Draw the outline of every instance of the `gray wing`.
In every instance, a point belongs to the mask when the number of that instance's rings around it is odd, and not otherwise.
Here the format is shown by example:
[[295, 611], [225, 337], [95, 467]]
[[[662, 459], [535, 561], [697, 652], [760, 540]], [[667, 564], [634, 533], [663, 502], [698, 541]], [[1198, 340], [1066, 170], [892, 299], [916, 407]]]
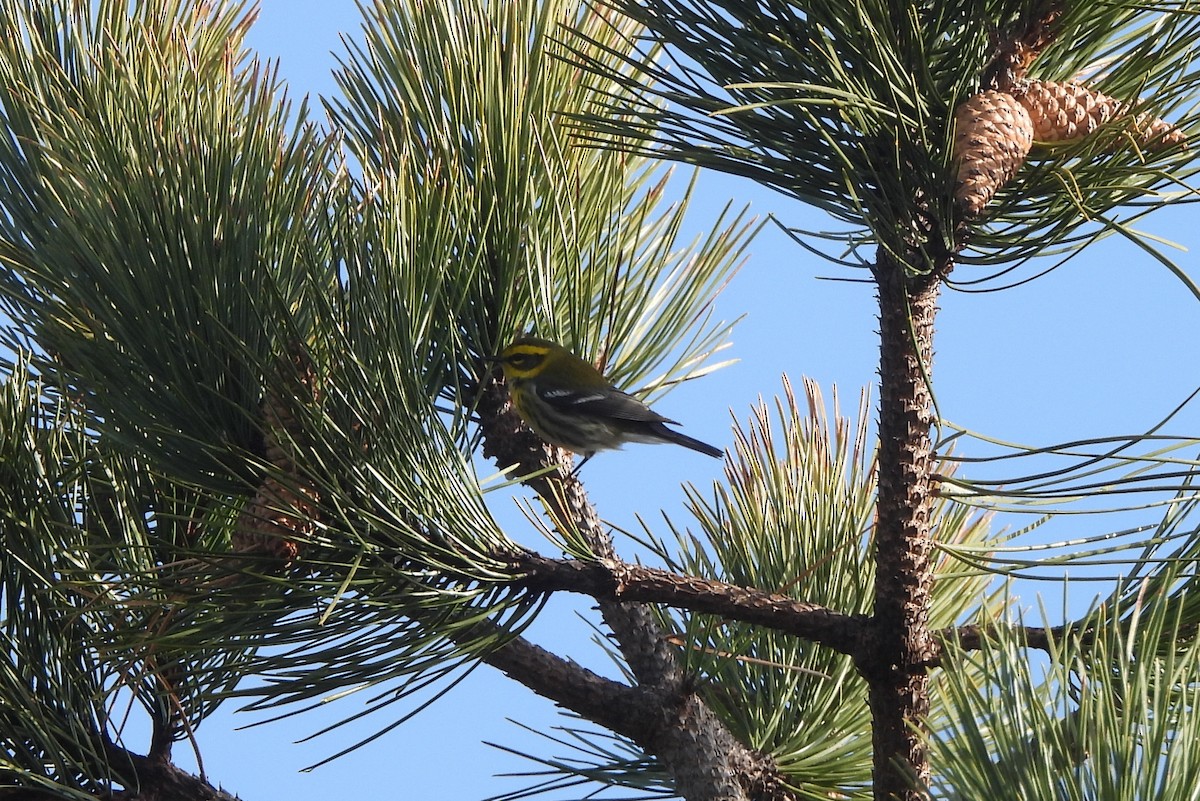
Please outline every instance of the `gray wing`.
[[646, 422], [673, 423], [677, 422], [656, 413], [645, 404], [625, 392], [612, 387], [605, 390], [581, 390], [550, 386], [539, 386], [536, 391], [544, 401], [552, 406], [577, 413], [600, 417], [606, 417], [638, 422]]

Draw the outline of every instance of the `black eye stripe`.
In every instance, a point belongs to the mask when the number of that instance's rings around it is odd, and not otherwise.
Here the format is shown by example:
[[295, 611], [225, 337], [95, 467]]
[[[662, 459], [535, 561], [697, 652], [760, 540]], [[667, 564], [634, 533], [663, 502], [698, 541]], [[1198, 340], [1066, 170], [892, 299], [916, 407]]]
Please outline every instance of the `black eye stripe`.
[[508, 363], [519, 369], [527, 369], [537, 364], [541, 360], [541, 356], [534, 354], [522, 353], [518, 353], [510, 356], [507, 360]]

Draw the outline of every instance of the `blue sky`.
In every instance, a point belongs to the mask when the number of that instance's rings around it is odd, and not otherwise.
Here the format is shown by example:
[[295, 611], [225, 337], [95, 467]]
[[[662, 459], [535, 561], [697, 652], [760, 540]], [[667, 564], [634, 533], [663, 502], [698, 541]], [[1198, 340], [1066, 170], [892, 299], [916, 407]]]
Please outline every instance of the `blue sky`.
[[[947, 419], [1004, 440], [1041, 444], [1106, 433], [1130, 433], [1148, 428], [1197, 386], [1191, 355], [1200, 329], [1200, 305], [1168, 271], [1131, 245], [1111, 238], [1044, 277], [1010, 290], [978, 294], [947, 290], [938, 324], [934, 377], [940, 409]], [[375, 793], [402, 798], [472, 799], [516, 789], [520, 783], [492, 778], [495, 774], [530, 767], [481, 743], [488, 739], [551, 753], [504, 719], [510, 717], [543, 730], [561, 722], [550, 705], [483, 666], [447, 697], [391, 734], [310, 774], [297, 771], [389, 721], [379, 716], [349, 734], [333, 733], [296, 746], [292, 742], [357, 709], [354, 700], [320, 712], [239, 732], [233, 728], [261, 719], [225, 710], [200, 727], [199, 742], [209, 779], [246, 799], [317, 799]], [[861, 276], [821, 261], [769, 227], [752, 246], [750, 260], [718, 304], [720, 317], [747, 317], [736, 329], [730, 353], [739, 363], [703, 381], [681, 387], [658, 403], [659, 411], [683, 422], [688, 433], [724, 448], [731, 445], [731, 415], [745, 421], [754, 402], [779, 392], [781, 374], [816, 379], [829, 397], [836, 384], [846, 411], [856, 408], [859, 389], [877, 378], [875, 293], [869, 284], [822, 280]], [[266, 58], [277, 58], [294, 97], [334, 92], [330, 76], [343, 32], [358, 33], [360, 16], [352, 0], [261, 0], [261, 14], [248, 42]], [[653, 521], [662, 507], [681, 520], [682, 481], [704, 487], [720, 476], [720, 463], [682, 449], [633, 446], [623, 452], [600, 456], [586, 468], [586, 483], [603, 515], [620, 525], [635, 526], [635, 512]], [[692, 227], [701, 231], [729, 198], [799, 227], [821, 228], [829, 222], [805, 207], [743, 181], [706, 174], [691, 213]], [[585, 663], [598, 664], [589, 629], [574, 616], [581, 605], [557, 598], [530, 636]], [[1166, 238], [1196, 247], [1195, 212], [1184, 208], [1149, 218], [1140, 227]], [[1073, 536], [1104, 529], [1104, 522], [1081, 517], [1066, 531]], [[1193, 275], [1200, 273], [1194, 253], [1172, 254]], [[1097, 588], [1083, 587], [1074, 603], [1083, 604]], [[520, 517], [500, 509], [508, 525], [521, 526]], [[1196, 433], [1184, 422], [1170, 428], [1174, 434]], [[971, 268], [960, 268], [955, 278], [971, 280]]]

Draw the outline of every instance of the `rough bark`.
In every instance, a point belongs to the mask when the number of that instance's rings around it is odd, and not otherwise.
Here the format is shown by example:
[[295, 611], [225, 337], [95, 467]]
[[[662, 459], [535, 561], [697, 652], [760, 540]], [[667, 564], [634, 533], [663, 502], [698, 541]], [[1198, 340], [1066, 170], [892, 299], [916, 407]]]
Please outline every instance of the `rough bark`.
[[205, 778], [191, 774], [179, 768], [167, 759], [138, 755], [109, 742], [106, 747], [107, 758], [115, 765], [126, 765], [136, 778], [127, 789], [113, 793], [111, 799], [129, 801], [238, 801], [238, 797], [210, 784]]
[[[652, 694], [645, 711], [650, 726], [638, 744], [657, 757], [674, 777], [678, 794], [689, 801], [783, 801], [792, 797], [783, 787], [771, 763], [739, 742], [694, 692], [652, 610], [644, 604], [612, 599], [598, 599], [601, 614], [640, 688]], [[616, 560], [612, 542], [582, 484], [570, 472], [570, 460], [526, 431], [508, 406], [507, 393], [495, 382], [486, 389], [477, 407], [484, 432], [484, 456], [494, 457], [501, 466], [517, 465], [517, 475], [531, 475], [552, 464], [560, 468], [526, 482], [545, 502], [552, 518], [584, 539], [599, 559]]]
[[124, 799], [128, 801], [238, 801], [238, 797], [212, 786], [202, 779], [180, 769], [170, 762], [154, 762], [146, 760], [137, 766], [139, 784], [138, 788], [114, 794], [113, 799]]
[[932, 338], [940, 281], [938, 276], [907, 276], [902, 266], [881, 252], [874, 269], [880, 308], [880, 395], [877, 517], [875, 531], [876, 580], [873, 622], [869, 645], [859, 656], [859, 668], [869, 684], [869, 702], [873, 718], [874, 798], [913, 801], [926, 798], [930, 771], [921, 727], [929, 712], [927, 668], [940, 652], [929, 628], [931, 572], [931, 480], [932, 452], [930, 432], [934, 417], [929, 383], [932, 358]]
[[[651, 721], [645, 710], [657, 700], [652, 692], [605, 678], [572, 661], [558, 656], [520, 637], [511, 637], [504, 640], [504, 644], [482, 656], [484, 661], [534, 692], [591, 721], [638, 742], [644, 741], [652, 735]], [[489, 634], [501, 634], [498, 626], [489, 622], [480, 622], [474, 629], [487, 629]]]
[[824, 607], [785, 596], [717, 581], [609, 559], [596, 562], [552, 559], [529, 553], [513, 555], [513, 571], [524, 575], [519, 584], [538, 592], [564, 591], [585, 594], [602, 601], [612, 600], [651, 602], [753, 624], [796, 636], [846, 654], [856, 654], [861, 647], [867, 618], [848, 615]]
[[[591, 721], [633, 740], [649, 752], [659, 756], [675, 777], [679, 794], [685, 798], [724, 798], [743, 797], [757, 801], [794, 801], [772, 759], [738, 742], [689, 687], [631, 686], [610, 680], [517, 637], [484, 656], [483, 660], [534, 692]], [[737, 783], [739, 795], [722, 795], [731, 781]]]

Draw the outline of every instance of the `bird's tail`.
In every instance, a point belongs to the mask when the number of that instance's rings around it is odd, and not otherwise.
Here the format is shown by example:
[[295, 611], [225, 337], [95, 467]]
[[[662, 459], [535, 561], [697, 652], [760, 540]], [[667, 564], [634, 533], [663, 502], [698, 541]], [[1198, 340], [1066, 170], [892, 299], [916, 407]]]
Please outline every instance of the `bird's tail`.
[[713, 446], [666, 427], [662, 425], [661, 429], [664, 439], [715, 458], [722, 458], [724, 454], [722, 450]]

